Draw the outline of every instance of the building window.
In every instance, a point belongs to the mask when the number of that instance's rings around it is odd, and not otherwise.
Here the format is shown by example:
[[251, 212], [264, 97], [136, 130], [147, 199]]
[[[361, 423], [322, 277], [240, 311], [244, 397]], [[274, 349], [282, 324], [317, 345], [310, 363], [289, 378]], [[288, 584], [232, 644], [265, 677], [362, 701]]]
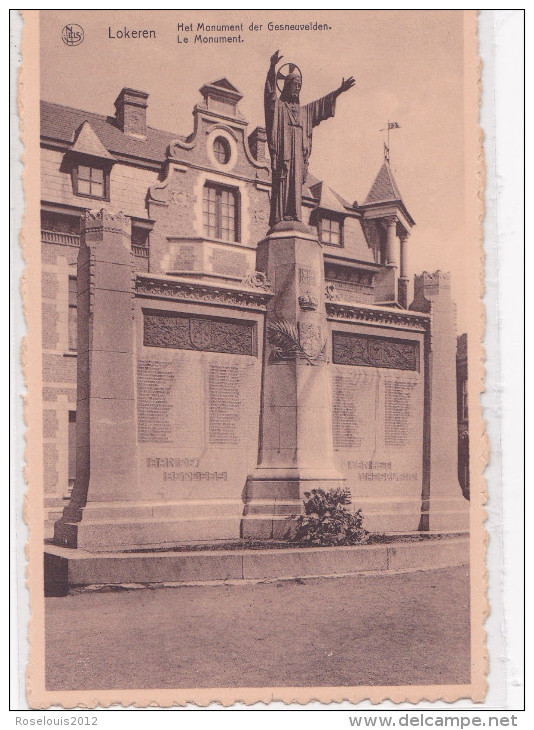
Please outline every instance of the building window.
[[238, 229], [237, 191], [221, 186], [208, 183], [204, 186], [203, 199], [203, 222], [204, 234], [208, 237], [221, 239], [227, 241], [239, 241]]
[[468, 391], [467, 380], [463, 380], [461, 387], [461, 405], [460, 412], [461, 420], [464, 421], [468, 420]]
[[215, 139], [213, 146], [214, 155], [216, 159], [219, 163], [224, 165], [228, 163], [231, 157], [231, 153], [230, 146], [228, 140], [220, 136]]
[[80, 237], [81, 219], [79, 215], [73, 215], [57, 213], [44, 210], [41, 213], [41, 241], [49, 243], [56, 243], [75, 246], [79, 246]]
[[132, 252], [137, 256], [148, 258], [149, 252], [149, 237], [150, 231], [148, 228], [132, 225], [131, 236], [131, 244]]
[[103, 199], [109, 200], [109, 172], [101, 167], [96, 167], [79, 164], [74, 166], [73, 171], [73, 185], [75, 194], [81, 196]]
[[73, 235], [80, 235], [81, 218], [77, 215], [61, 214], [43, 210], [41, 213], [41, 227], [42, 231], [63, 233]]
[[341, 247], [343, 245], [342, 230], [342, 220], [339, 218], [328, 217], [323, 215], [320, 219], [319, 226], [319, 235], [321, 243], [329, 245]]
[[132, 245], [137, 246], [142, 246], [148, 248], [149, 236], [149, 229], [133, 225], [132, 224], [131, 241]]
[[68, 347], [69, 351], [77, 351], [77, 281], [76, 277], [69, 277], [68, 285]]
[[69, 411], [68, 416], [68, 478], [69, 492], [71, 491], [74, 485], [76, 474], [76, 411]]

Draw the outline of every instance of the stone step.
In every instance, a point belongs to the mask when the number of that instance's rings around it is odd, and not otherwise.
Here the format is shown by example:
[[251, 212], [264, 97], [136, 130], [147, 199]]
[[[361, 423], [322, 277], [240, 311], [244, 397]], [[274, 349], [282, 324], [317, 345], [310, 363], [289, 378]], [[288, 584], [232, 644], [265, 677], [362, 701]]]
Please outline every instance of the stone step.
[[414, 542], [395, 542], [387, 544], [321, 548], [257, 549], [187, 551], [92, 553], [83, 550], [47, 545], [45, 552], [45, 590], [48, 595], [65, 595], [70, 587], [96, 585], [142, 584], [181, 584], [211, 581], [235, 581], [334, 576], [365, 572], [384, 572], [410, 570], [422, 570], [461, 565], [469, 563], [469, 537], [465, 535]]

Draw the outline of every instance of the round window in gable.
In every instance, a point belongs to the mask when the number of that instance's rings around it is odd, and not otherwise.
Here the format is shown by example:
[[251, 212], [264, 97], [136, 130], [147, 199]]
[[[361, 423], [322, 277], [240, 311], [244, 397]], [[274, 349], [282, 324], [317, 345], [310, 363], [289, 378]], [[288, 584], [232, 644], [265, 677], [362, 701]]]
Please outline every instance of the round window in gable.
[[224, 165], [228, 163], [230, 159], [231, 153], [230, 145], [227, 139], [220, 136], [215, 139], [213, 146], [213, 149], [215, 158], [219, 163]]

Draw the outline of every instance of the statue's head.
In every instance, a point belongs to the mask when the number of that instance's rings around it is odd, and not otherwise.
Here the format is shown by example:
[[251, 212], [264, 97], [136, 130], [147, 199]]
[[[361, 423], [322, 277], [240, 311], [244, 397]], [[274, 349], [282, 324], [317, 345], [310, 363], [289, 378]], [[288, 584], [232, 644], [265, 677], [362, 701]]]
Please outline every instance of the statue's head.
[[302, 84], [301, 74], [294, 72], [288, 74], [285, 78], [284, 86], [280, 98], [283, 101], [299, 103], [299, 96]]

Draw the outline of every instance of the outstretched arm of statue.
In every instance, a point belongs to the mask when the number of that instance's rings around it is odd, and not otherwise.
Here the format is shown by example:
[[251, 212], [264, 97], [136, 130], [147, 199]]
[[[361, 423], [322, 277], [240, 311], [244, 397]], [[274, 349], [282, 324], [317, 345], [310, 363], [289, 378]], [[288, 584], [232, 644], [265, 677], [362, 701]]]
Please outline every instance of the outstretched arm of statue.
[[271, 57], [270, 62], [270, 69], [274, 69], [279, 62], [283, 57], [282, 54], [281, 56], [278, 49]]
[[280, 55], [278, 50], [271, 57], [270, 62], [270, 66], [267, 75], [265, 87], [265, 96], [266, 102], [268, 98], [276, 99], [276, 67], [279, 62], [283, 56]]
[[268, 138], [270, 140], [271, 136], [275, 103], [277, 98], [276, 89], [276, 66], [282, 57], [279, 55], [279, 51], [276, 51], [272, 56], [270, 60], [270, 65], [266, 79], [264, 95], [265, 120]]
[[336, 97], [343, 93], [347, 91], [355, 85], [355, 80], [352, 76], [347, 79], [342, 78], [342, 82], [339, 88], [334, 91]]

